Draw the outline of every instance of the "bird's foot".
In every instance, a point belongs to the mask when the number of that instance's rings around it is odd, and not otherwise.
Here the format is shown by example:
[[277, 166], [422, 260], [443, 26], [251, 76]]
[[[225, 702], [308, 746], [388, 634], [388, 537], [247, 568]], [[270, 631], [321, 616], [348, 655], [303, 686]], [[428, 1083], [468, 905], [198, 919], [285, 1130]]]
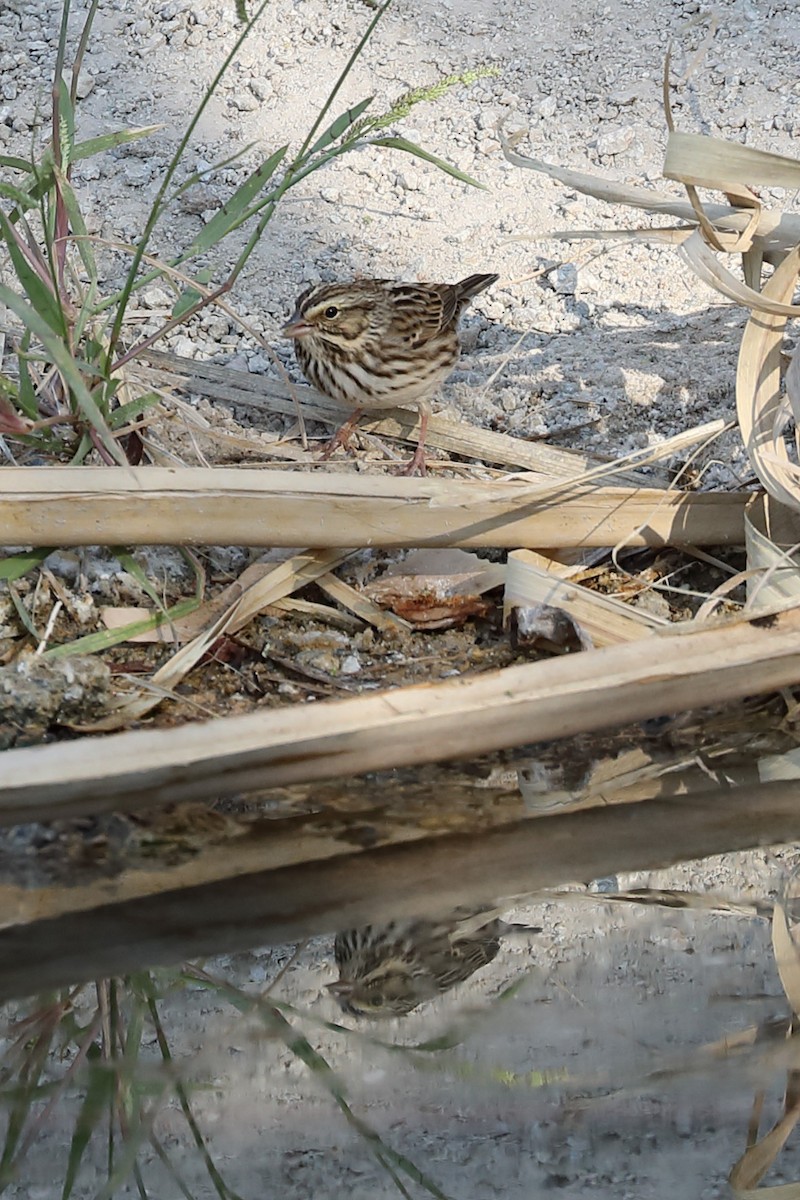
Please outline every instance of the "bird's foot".
[[419, 405], [420, 420], [419, 439], [413, 455], [410, 461], [402, 467], [393, 470], [393, 474], [409, 476], [417, 473], [421, 476], [426, 476], [427, 472], [424, 448], [428, 422], [430, 414], [430, 406], [426, 402]]
[[350, 438], [356, 424], [362, 414], [362, 410], [358, 409], [353, 414], [336, 432], [323, 448], [319, 461], [327, 461], [337, 448], [341, 447], [348, 451], [351, 449]]
[[399, 467], [392, 469], [392, 474], [400, 476], [411, 476], [417, 473], [423, 477], [427, 475], [426, 461], [423, 448], [422, 446], [418, 446], [409, 462]]

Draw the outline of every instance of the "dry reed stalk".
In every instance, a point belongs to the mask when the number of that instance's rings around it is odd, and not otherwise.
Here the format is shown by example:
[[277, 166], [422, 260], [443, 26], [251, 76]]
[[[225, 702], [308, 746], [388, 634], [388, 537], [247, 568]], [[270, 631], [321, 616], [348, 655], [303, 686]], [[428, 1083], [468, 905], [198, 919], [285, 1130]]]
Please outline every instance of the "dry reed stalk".
[[269, 944], [293, 942], [338, 929], [450, 909], [464, 903], [523, 894], [577, 879], [597, 878], [616, 871], [662, 868], [683, 860], [763, 845], [800, 840], [800, 814], [796, 781], [777, 781], [746, 788], [717, 788], [702, 794], [537, 817], [475, 835], [456, 835], [356, 852], [343, 842], [343, 853], [331, 858], [254, 871], [196, 886], [136, 897], [91, 909], [0, 929], [0, 1001], [95, 978], [126, 974], [132, 970]]
[[[580, 452], [526, 441], [435, 414], [429, 421], [426, 442], [432, 447], [497, 465], [517, 468], [541, 476], [542, 480], [557, 478], [571, 478], [586, 470], [606, 466], [600, 458]], [[271, 380], [203, 362], [150, 351], [146, 357], [153, 367], [141, 371], [143, 380], [151, 386], [181, 388], [209, 399], [287, 416], [296, 416], [295, 400], [287, 394], [286, 388]], [[358, 428], [378, 435], [416, 443], [418, 436], [418, 415], [413, 411], [397, 409], [378, 417], [364, 417]], [[305, 385], [295, 385], [305, 417], [338, 426], [352, 411]], [[654, 479], [624, 466], [616, 469], [608, 465], [607, 483], [625, 486], [654, 486]], [[683, 440], [670, 453], [677, 453], [685, 447]]]
[[[685, 243], [695, 233], [698, 213], [689, 201], [669, 193], [605, 178], [581, 171], [561, 167], [518, 154], [514, 148], [524, 135], [516, 134], [503, 140], [504, 157], [514, 165], [544, 174], [570, 188], [608, 203], [641, 209], [655, 215], [671, 216], [690, 223], [677, 229], [650, 228], [633, 230], [561, 230], [537, 235], [536, 240], [628, 240], [632, 238], [677, 244]], [[749, 244], [757, 250], [766, 262], [777, 263], [800, 241], [800, 215], [761, 209], [754, 227], [752, 210], [731, 205], [705, 204], [704, 214], [718, 232], [730, 236], [738, 243], [743, 234], [747, 234]], [[670, 135], [672, 153], [667, 164], [673, 178], [682, 178], [682, 138], [689, 139], [696, 135], [674, 134]], [[729, 146], [719, 139], [704, 138], [707, 161], [717, 157], [709, 144]], [[695, 160], [687, 163], [689, 181], [697, 178], [692, 169]], [[750, 183], [759, 179], [748, 166]], [[724, 181], [707, 185], [724, 189]], [[746, 147], [737, 146], [738, 150], [748, 151]], [[789, 158], [783, 163], [794, 163]]]
[[743, 544], [746, 495], [666, 492], [656, 489], [603, 488], [565, 482], [533, 487], [521, 479], [490, 483], [354, 475], [321, 475], [227, 468], [142, 468], [6, 467], [3, 471], [0, 517], [3, 544], [18, 546], [80, 545], [205, 544], [331, 548], [451, 546], [474, 547], [573, 547]]
[[107, 715], [101, 719], [80, 727], [85, 732], [110, 731], [125, 727], [145, 716], [160, 704], [165, 694], [173, 691], [199, 661], [207, 654], [222, 635], [235, 633], [246, 626], [255, 616], [277, 600], [281, 600], [338, 565], [348, 557], [347, 551], [303, 551], [278, 564], [254, 564], [245, 570], [240, 578], [218, 597], [204, 605], [185, 619], [189, 623], [175, 634], [188, 633], [190, 637], [154, 674], [143, 689], [115, 699]]
[[307, 705], [259, 712], [171, 729], [137, 730], [101, 739], [10, 750], [3, 755], [3, 788], [0, 798], [0, 824], [161, 805], [423, 763], [468, 758], [497, 749], [542, 742], [791, 686], [800, 682], [800, 610], [702, 626], [691, 621], [650, 636], [647, 654], [634, 642], [436, 684], [406, 687], [340, 701], [314, 703], [312, 724]]

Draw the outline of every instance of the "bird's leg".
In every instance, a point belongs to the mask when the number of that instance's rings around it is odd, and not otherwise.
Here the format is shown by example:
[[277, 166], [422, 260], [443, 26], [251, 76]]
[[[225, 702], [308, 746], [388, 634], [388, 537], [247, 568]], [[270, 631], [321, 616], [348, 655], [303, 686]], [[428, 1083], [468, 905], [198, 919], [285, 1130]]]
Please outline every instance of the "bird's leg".
[[426, 401], [421, 401], [418, 405], [420, 420], [420, 428], [417, 446], [411, 459], [406, 465], [394, 472], [399, 475], [411, 475], [418, 471], [421, 477], [427, 475], [424, 446], [428, 422], [431, 412], [430, 404]]
[[339, 446], [341, 446], [348, 449], [349, 439], [358, 421], [363, 414], [363, 408], [357, 408], [346, 422], [344, 422], [325, 446], [321, 455], [320, 461], [327, 460]]

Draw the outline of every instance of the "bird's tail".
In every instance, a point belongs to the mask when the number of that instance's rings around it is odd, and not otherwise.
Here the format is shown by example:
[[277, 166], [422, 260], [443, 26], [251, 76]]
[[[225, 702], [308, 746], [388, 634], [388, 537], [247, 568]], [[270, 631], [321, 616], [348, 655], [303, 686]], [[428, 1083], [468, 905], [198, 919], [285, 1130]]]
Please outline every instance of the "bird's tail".
[[467, 277], [460, 281], [455, 285], [455, 289], [462, 303], [472, 298], [499, 280], [499, 274], [475, 274]]

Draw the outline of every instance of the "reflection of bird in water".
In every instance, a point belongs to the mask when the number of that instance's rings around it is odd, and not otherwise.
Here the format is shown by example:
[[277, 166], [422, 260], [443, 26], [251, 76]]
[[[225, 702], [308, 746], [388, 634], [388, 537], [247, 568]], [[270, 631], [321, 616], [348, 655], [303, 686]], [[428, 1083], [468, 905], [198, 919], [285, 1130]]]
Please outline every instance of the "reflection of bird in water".
[[376, 1018], [403, 1016], [425, 1001], [446, 992], [492, 961], [499, 951], [502, 937], [511, 932], [540, 933], [541, 927], [509, 924], [498, 918], [496, 909], [459, 908], [439, 919], [403, 920], [341, 932], [335, 938], [334, 953], [339, 972], [339, 980], [328, 986], [346, 1014]]

